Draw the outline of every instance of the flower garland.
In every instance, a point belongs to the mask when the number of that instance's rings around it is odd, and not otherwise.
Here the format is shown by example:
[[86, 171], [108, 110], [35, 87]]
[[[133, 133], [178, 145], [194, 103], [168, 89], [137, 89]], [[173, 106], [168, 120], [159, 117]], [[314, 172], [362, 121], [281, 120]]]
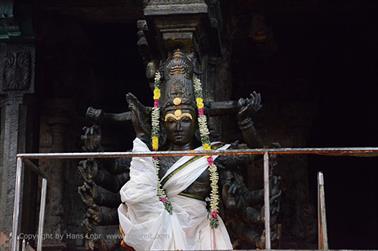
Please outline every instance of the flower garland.
[[[160, 120], [160, 113], [159, 102], [161, 94], [160, 87], [160, 82], [161, 76], [159, 72], [156, 72], [155, 76], [153, 96], [154, 102], [154, 106], [152, 110], [152, 116], [151, 114], [152, 122], [152, 126], [151, 139], [152, 147], [153, 151], [157, 151], [159, 146], [159, 134], [160, 128], [159, 124]], [[157, 189], [157, 195], [159, 199], [164, 205], [166, 210], [172, 215], [172, 206], [164, 190], [161, 186], [159, 175], [160, 166], [159, 164], [159, 160], [157, 157], [153, 157], [153, 163], [156, 169], [157, 176], [158, 180]]]
[[[198, 121], [201, 139], [202, 144], [204, 150], [211, 150], [211, 144], [209, 134], [210, 134], [208, 129], [207, 120], [205, 113], [203, 95], [201, 82], [195, 75], [193, 78], [193, 83], [198, 113]], [[217, 228], [219, 224], [218, 214], [219, 210], [218, 204], [219, 204], [218, 182], [219, 178], [216, 165], [214, 164], [214, 160], [212, 156], [208, 156], [207, 159], [209, 167], [211, 185], [210, 202], [210, 213], [209, 217], [210, 223], [211, 228]]]
[[[211, 150], [210, 133], [208, 129], [207, 120], [205, 113], [203, 95], [201, 82], [195, 75], [193, 78], [193, 83], [198, 113], [198, 122], [203, 150]], [[217, 168], [215, 164], [212, 156], [208, 156], [207, 160], [209, 167], [211, 185], [210, 202], [210, 210], [209, 219], [211, 228], [217, 228], [219, 224], [218, 214], [219, 210], [218, 206], [219, 202], [218, 184], [219, 176], [217, 172]], [[159, 131], [160, 113], [159, 102], [161, 94], [160, 87], [160, 82], [161, 76], [159, 72], [155, 73], [154, 93], [154, 106], [152, 110], [152, 129], [151, 138], [153, 151], [157, 151], [159, 146]], [[157, 157], [153, 157], [153, 161], [158, 177], [157, 194], [160, 200], [164, 205], [166, 210], [172, 215], [172, 205], [160, 183], [159, 174], [159, 161]]]

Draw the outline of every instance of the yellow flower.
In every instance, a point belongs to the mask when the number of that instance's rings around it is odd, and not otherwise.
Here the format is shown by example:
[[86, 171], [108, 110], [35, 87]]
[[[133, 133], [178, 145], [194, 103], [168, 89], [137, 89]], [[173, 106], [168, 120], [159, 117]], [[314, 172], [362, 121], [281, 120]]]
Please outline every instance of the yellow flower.
[[206, 143], [206, 144], [203, 145], [203, 149], [206, 150], [211, 150], [211, 146], [210, 145]]
[[152, 146], [153, 150], [156, 150], [154, 151], [158, 150], [158, 148], [159, 142], [157, 141], [159, 141], [157, 136], [153, 136], [152, 139]]
[[203, 98], [196, 98], [197, 108], [199, 109], [204, 108]]
[[161, 93], [159, 88], [155, 87], [154, 90], [154, 95], [153, 99], [155, 100], [160, 99]]

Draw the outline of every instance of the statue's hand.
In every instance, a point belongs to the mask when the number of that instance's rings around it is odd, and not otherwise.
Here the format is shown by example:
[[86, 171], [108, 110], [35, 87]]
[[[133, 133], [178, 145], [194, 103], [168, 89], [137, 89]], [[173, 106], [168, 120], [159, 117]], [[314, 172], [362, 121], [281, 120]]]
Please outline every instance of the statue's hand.
[[96, 109], [92, 107], [88, 107], [87, 111], [86, 112], [86, 119], [94, 123], [98, 123], [102, 121], [104, 114], [103, 110], [101, 109]]
[[91, 206], [95, 204], [94, 199], [94, 194], [93, 183], [89, 183], [85, 182], [83, 185], [78, 187], [78, 192], [82, 200], [87, 206]]
[[89, 207], [86, 213], [86, 218], [90, 219], [93, 222], [97, 224], [99, 224], [102, 220], [102, 216], [99, 207], [96, 205], [92, 205], [94, 206]]
[[82, 146], [83, 144], [82, 149], [85, 151], [91, 152], [96, 151], [101, 151], [101, 129], [98, 125], [94, 125], [92, 126], [83, 128], [83, 132], [81, 136]]
[[132, 115], [132, 120], [133, 126], [137, 136], [138, 137], [140, 138], [149, 133], [150, 127], [149, 129], [150, 124], [148, 121], [149, 117], [150, 117], [148, 109], [131, 93], [127, 93], [126, 98], [127, 102]]
[[244, 208], [246, 205], [245, 195], [247, 195], [248, 191], [243, 181], [241, 176], [234, 174], [234, 179], [231, 183], [229, 187], [228, 193], [235, 199], [237, 208]]
[[79, 162], [78, 168], [82, 176], [85, 181], [89, 182], [96, 177], [99, 171], [99, 168], [97, 162], [93, 160], [87, 159], [88, 160], [83, 160]]
[[254, 91], [254, 92], [250, 94], [250, 98], [243, 98], [239, 99], [238, 103], [239, 107], [238, 118], [239, 122], [243, 121], [246, 119], [250, 118], [251, 116], [262, 108], [261, 99], [261, 94]]

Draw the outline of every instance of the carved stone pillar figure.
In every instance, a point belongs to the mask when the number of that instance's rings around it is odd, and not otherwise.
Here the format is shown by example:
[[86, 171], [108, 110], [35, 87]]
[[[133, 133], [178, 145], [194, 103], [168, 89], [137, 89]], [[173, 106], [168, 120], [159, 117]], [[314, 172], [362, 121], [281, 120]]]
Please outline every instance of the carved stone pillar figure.
[[[32, 128], [33, 121], [29, 119], [31, 108], [28, 101], [29, 100], [26, 94], [30, 94], [34, 92], [34, 67], [35, 53], [34, 46], [29, 43], [19, 44], [21, 43], [0, 42], [0, 104], [1, 112], [0, 149], [0, 222], [0, 250], [6, 247], [12, 227], [12, 218], [14, 199], [16, 172], [16, 154], [19, 152], [26, 152], [31, 150], [31, 138], [27, 132], [27, 128]], [[28, 175], [24, 177], [24, 181], [30, 180]], [[27, 200], [31, 195], [24, 195]]]

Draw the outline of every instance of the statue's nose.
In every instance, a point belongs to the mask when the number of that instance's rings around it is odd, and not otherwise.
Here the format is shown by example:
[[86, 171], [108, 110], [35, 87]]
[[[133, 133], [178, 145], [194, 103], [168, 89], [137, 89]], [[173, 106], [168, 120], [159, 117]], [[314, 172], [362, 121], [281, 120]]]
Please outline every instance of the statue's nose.
[[176, 125], [176, 129], [177, 131], [181, 131], [182, 130], [181, 121], [177, 121]]

